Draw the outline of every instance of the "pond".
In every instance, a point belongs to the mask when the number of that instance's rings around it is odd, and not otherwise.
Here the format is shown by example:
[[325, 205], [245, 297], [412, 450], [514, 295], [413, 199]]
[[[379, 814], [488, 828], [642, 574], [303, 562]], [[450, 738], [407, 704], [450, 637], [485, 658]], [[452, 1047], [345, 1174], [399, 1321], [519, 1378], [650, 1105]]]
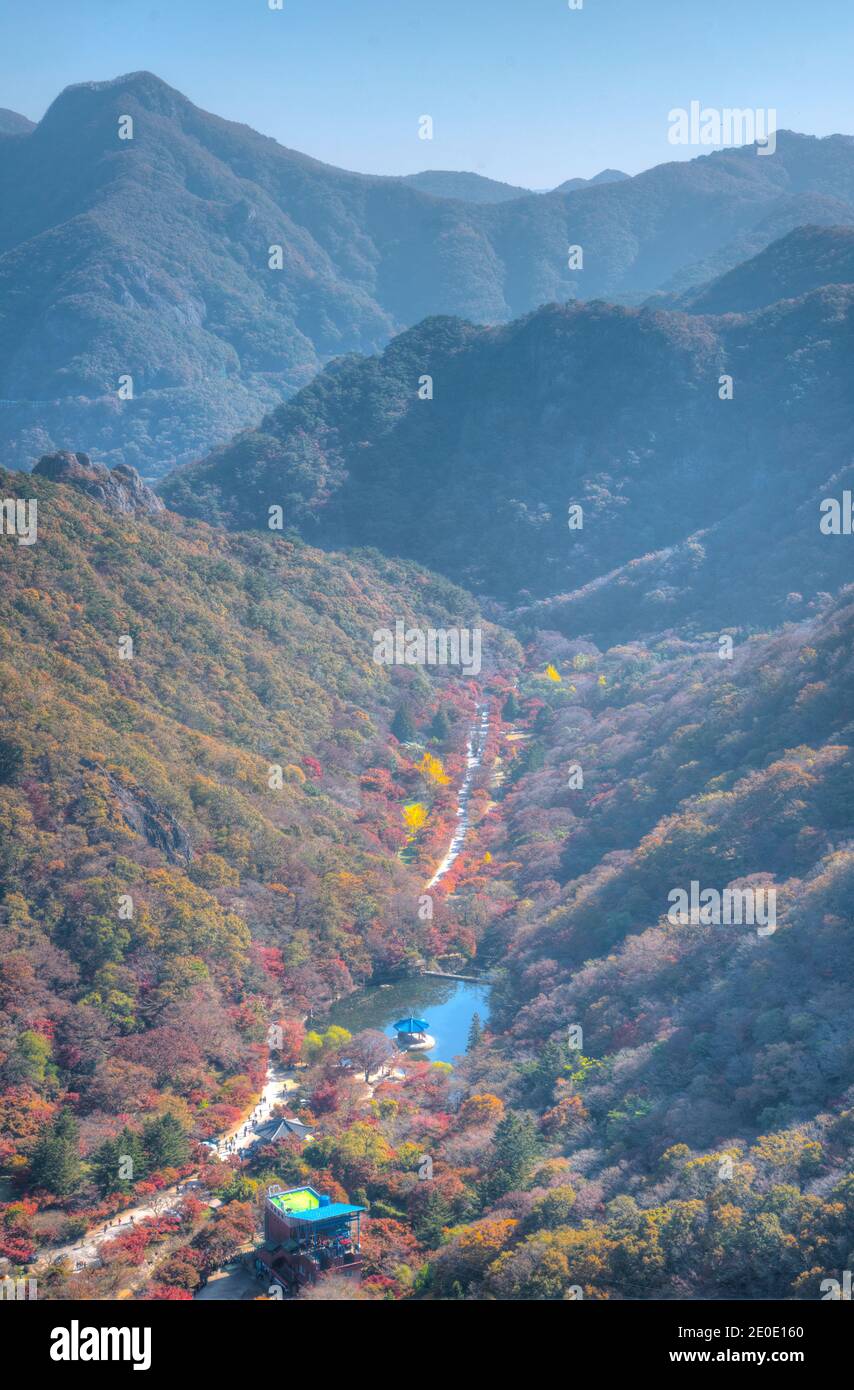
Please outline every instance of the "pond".
[[423, 1055], [429, 1060], [450, 1062], [465, 1052], [469, 1029], [474, 1013], [485, 1023], [489, 1013], [489, 986], [482, 984], [425, 976], [416, 976], [387, 985], [369, 986], [343, 999], [322, 1017], [315, 1018], [308, 1026], [321, 1030], [334, 1024], [354, 1033], [367, 1029], [377, 1029], [392, 1037], [396, 1035], [392, 1026], [395, 1020], [412, 1015], [424, 1019], [429, 1025], [428, 1033], [435, 1039], [435, 1046]]

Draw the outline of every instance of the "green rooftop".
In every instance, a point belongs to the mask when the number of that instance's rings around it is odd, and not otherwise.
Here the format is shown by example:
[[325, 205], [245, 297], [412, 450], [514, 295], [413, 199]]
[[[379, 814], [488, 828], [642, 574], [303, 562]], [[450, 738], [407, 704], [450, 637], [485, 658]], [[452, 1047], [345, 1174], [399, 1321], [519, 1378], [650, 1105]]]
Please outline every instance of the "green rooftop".
[[306, 1187], [290, 1190], [276, 1194], [272, 1199], [274, 1205], [289, 1213], [300, 1213], [320, 1207], [319, 1195], [310, 1187]]
[[284, 1214], [308, 1223], [323, 1223], [360, 1213], [365, 1209], [359, 1206], [345, 1203], [333, 1202], [327, 1197], [323, 1197], [308, 1185], [304, 1187], [268, 1194], [268, 1200], [272, 1206]]

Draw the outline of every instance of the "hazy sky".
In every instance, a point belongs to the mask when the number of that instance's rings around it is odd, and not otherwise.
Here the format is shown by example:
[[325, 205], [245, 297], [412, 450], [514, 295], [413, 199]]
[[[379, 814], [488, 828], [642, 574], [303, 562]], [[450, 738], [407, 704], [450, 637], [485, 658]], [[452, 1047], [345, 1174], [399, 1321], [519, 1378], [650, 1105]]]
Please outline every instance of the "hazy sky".
[[[633, 173], [664, 160], [706, 152], [667, 144], [668, 111], [696, 100], [708, 106], [777, 108], [777, 125], [815, 134], [854, 133], [854, 0], [583, 0], [582, 10], [570, 10], [566, 0], [282, 0], [282, 11], [271, 10], [265, 0], [0, 0], [0, 104], [37, 119], [64, 85], [151, 69], [204, 108], [248, 124], [290, 146], [342, 167], [377, 173], [406, 173], [426, 168], [465, 169], [531, 187], [546, 187], [611, 166]], [[418, 119], [428, 113], [434, 120], [433, 142], [418, 139]]]

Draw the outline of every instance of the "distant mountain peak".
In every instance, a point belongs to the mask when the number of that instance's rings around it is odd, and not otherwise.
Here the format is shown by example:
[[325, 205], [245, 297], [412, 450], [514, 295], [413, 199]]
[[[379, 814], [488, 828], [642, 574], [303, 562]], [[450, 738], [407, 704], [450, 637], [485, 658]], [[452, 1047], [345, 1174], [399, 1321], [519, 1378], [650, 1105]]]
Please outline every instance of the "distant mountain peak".
[[601, 171], [596, 175], [588, 179], [578, 177], [569, 179], [550, 191], [557, 193], [565, 193], [602, 184], [616, 183], [628, 180], [632, 177], [621, 171], [613, 169], [606, 169]]
[[14, 135], [30, 133], [35, 127], [35, 123], [25, 116], [7, 108], [0, 108], [0, 134], [9, 134]]
[[512, 185], [468, 171], [426, 170], [415, 174], [404, 176], [402, 181], [427, 194], [481, 204], [499, 203], [531, 195], [532, 189]]
[[49, 125], [58, 120], [66, 120], [76, 112], [94, 103], [117, 96], [135, 101], [139, 106], [165, 116], [172, 116], [195, 109], [187, 97], [151, 72], [141, 70], [105, 80], [71, 84], [60, 92], [45, 114], [41, 126]]
[[[680, 294], [735, 267], [797, 224], [854, 221], [854, 156], [851, 139], [781, 135], [775, 157], [758, 158], [752, 148], [668, 163], [627, 178], [608, 168], [586, 182], [543, 196], [467, 171], [424, 171], [413, 178], [367, 176], [334, 168], [197, 106], [150, 71], [67, 87], [30, 136], [0, 138], [0, 401], [0, 445], [5, 462], [29, 469], [40, 454], [79, 438], [105, 463], [131, 463], [147, 475], [199, 457], [300, 389], [325, 361], [353, 352], [374, 353], [401, 329], [437, 314], [484, 324], [507, 322], [543, 304], [579, 298], [640, 302], [655, 293]], [[134, 374], [134, 394], [117, 415], [115, 393], [118, 367]], [[565, 247], [584, 246], [584, 272], [570, 268]], [[118, 119], [126, 113], [134, 118], [133, 140], [121, 140]]]
[[108, 79], [71, 84], [60, 93], [59, 100], [68, 93], [85, 92], [95, 93], [123, 89], [129, 89], [143, 94], [160, 93], [177, 97], [184, 103], [189, 99], [155, 74], [147, 70], [138, 70]]

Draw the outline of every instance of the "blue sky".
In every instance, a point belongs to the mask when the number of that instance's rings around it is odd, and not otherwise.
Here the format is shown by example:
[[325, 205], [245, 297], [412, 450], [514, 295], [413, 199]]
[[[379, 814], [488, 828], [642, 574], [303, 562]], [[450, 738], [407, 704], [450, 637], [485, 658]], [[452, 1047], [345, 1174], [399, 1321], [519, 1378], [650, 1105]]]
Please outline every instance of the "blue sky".
[[[58, 91], [72, 82], [103, 79], [137, 69], [150, 69], [209, 111], [247, 123], [290, 146], [342, 167], [377, 173], [406, 173], [425, 168], [458, 168], [537, 188], [616, 166], [632, 174], [661, 161], [699, 153], [667, 144], [667, 112], [698, 99], [704, 106], [776, 108], [778, 125], [815, 134], [854, 133], [854, 84], [851, 79], [854, 26], [853, 0], [583, 0], [583, 9], [571, 11], [566, 0], [282, 0], [282, 11], [271, 11], [265, 0], [0, 0], [0, 103], [38, 119]], [[418, 118], [428, 113], [434, 120], [433, 142], [418, 139]]]

